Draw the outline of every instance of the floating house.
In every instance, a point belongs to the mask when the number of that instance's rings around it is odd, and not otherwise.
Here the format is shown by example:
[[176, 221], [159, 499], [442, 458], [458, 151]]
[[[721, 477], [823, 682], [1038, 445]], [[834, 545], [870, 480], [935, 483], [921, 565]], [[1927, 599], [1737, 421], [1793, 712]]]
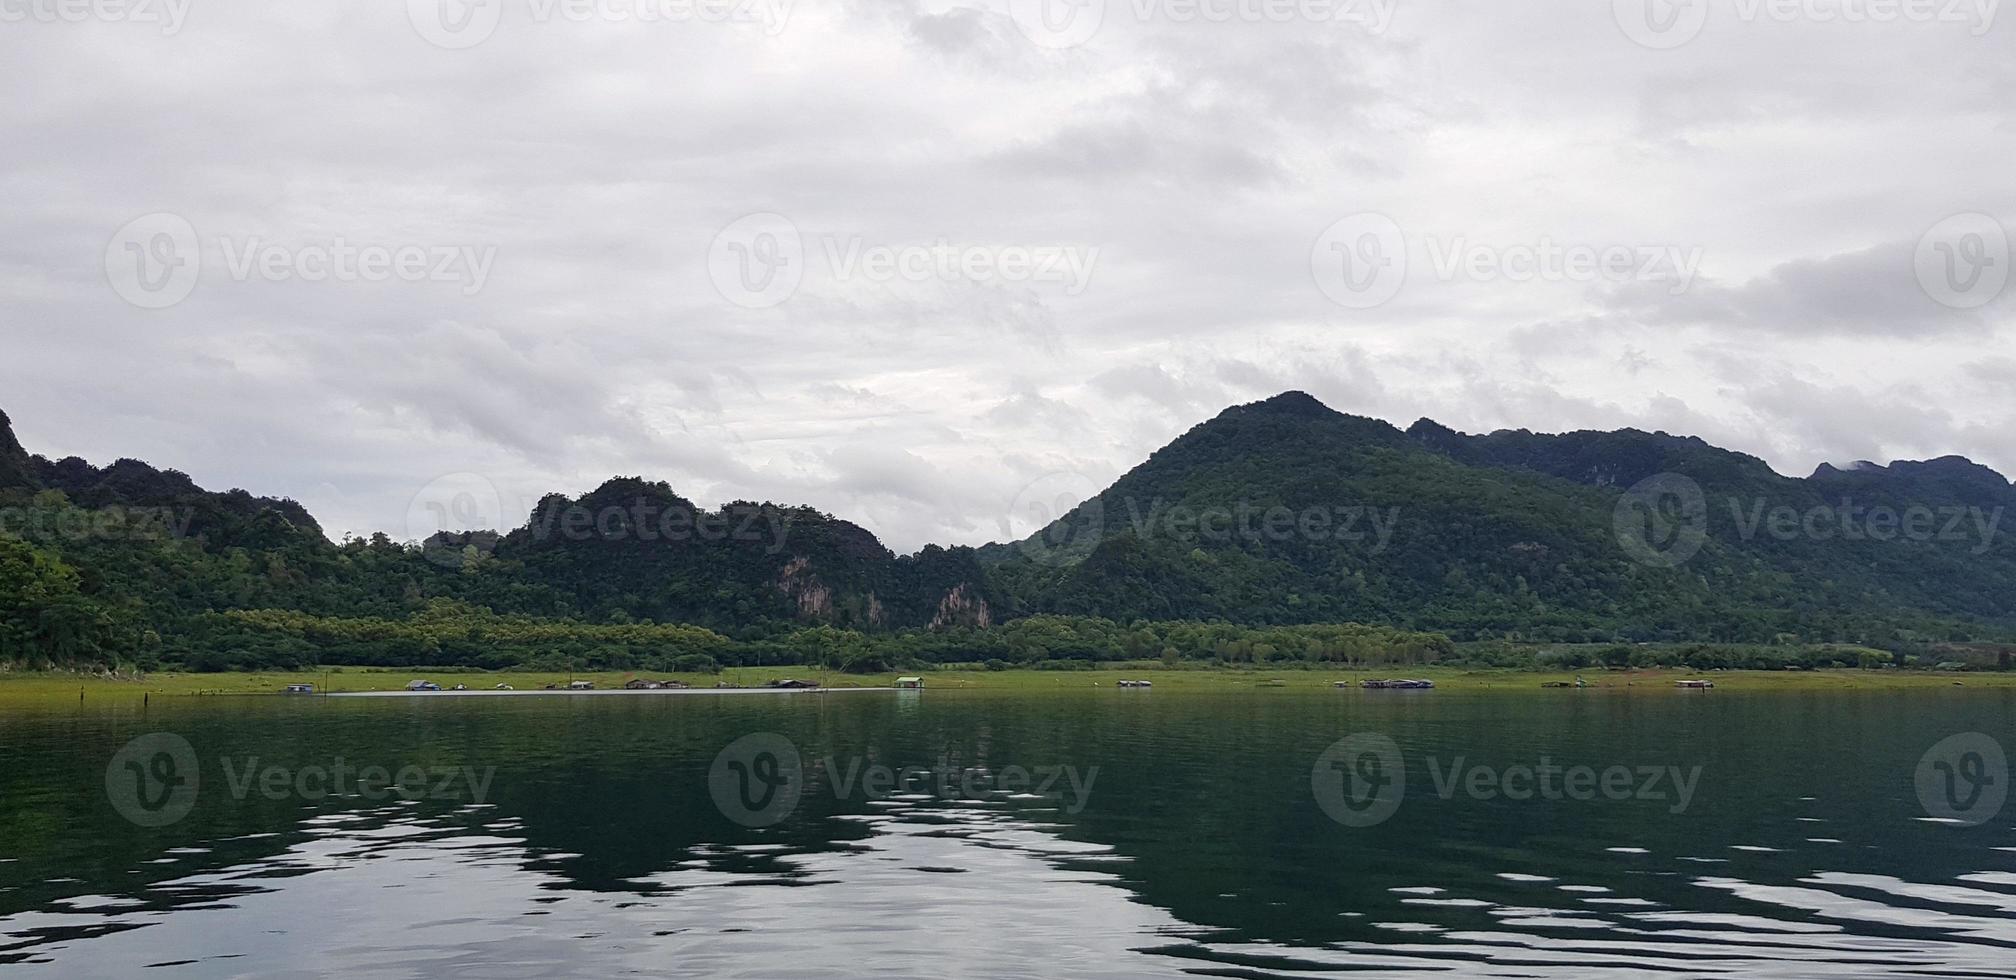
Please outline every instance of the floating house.
[[896, 679], [894, 687], [898, 689], [922, 689], [924, 685], [923, 678], [916, 676], [904, 676]]

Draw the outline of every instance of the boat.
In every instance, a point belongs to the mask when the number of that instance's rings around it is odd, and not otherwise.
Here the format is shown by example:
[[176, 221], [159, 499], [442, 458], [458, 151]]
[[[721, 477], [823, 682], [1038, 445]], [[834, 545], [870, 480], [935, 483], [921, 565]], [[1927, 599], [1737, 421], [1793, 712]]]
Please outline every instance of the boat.
[[1124, 679], [1118, 682], [1117, 686], [1124, 688], [1152, 688], [1152, 682], [1145, 680], [1126, 680]]
[[1713, 689], [1715, 686], [1712, 680], [1698, 679], [1686, 679], [1676, 681], [1676, 687], [1682, 689]]
[[1362, 682], [1362, 687], [1368, 689], [1434, 689], [1434, 682], [1424, 679], [1368, 679]]

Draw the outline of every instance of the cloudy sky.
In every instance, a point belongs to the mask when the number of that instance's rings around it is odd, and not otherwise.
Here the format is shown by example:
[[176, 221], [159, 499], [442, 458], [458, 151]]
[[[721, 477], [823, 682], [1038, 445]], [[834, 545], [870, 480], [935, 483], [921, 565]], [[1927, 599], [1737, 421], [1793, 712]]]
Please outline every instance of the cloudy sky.
[[1025, 532], [1028, 488], [1098, 487], [1225, 406], [1299, 387], [1339, 409], [1407, 424], [1426, 415], [1462, 430], [1644, 427], [1700, 435], [1802, 476], [1820, 462], [1964, 454], [2016, 474], [2016, 372], [2007, 227], [2016, 227], [2016, 26], [1989, 0], [1576, 0], [1506, 3], [1411, 0], [840, 0], [388, 0], [325, 4], [211, 0], [0, 0], [0, 401], [31, 451], [174, 465], [204, 484], [299, 498], [331, 531], [423, 536], [439, 523], [514, 524], [544, 491], [579, 492], [616, 473], [660, 478], [707, 504], [745, 497], [811, 504], [865, 524], [894, 548], [994, 540]]

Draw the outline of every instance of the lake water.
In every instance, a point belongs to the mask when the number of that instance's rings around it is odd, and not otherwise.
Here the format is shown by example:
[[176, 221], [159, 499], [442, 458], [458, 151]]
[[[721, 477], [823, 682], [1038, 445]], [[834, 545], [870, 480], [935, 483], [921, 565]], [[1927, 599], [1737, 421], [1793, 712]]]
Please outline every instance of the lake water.
[[[737, 697], [195, 698], [41, 709], [0, 719], [0, 968], [9, 977], [997, 977], [1042, 978], [1408, 976], [2006, 977], [2016, 973], [2016, 807], [2000, 811], [2010, 772], [1996, 750], [2016, 733], [2016, 694], [1970, 690], [1868, 694], [1636, 691], [1378, 692], [1281, 689], [1218, 694], [1061, 688], [1054, 692], [877, 692]], [[407, 768], [404, 794], [380, 787]]]

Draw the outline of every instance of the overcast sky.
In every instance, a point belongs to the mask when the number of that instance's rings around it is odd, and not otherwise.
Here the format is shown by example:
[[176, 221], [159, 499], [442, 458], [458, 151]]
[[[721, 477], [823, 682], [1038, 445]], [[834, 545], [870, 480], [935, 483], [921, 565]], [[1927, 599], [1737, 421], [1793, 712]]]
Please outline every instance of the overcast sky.
[[732, 10], [677, 0], [377, 0], [367, 3], [121, 0], [0, 0], [0, 402], [31, 451], [106, 461], [125, 455], [306, 504], [329, 531], [424, 536], [445, 501], [455, 523], [516, 524], [540, 493], [585, 491], [615, 473], [660, 478], [705, 504], [746, 497], [810, 504], [864, 524], [899, 551], [1024, 534], [1029, 487], [1096, 489], [1225, 406], [1303, 388], [1337, 409], [1407, 424], [1424, 415], [1465, 431], [1642, 427], [1698, 435], [1802, 476], [1821, 462], [1963, 454], [2016, 474], [2008, 227], [2016, 227], [2016, 28], [1987, 0], [1427, 2], [1423, 0], [1112, 0], [736, 1]]

